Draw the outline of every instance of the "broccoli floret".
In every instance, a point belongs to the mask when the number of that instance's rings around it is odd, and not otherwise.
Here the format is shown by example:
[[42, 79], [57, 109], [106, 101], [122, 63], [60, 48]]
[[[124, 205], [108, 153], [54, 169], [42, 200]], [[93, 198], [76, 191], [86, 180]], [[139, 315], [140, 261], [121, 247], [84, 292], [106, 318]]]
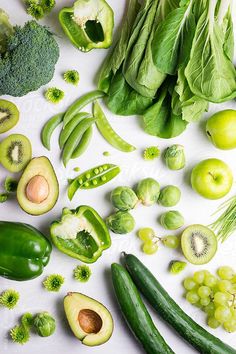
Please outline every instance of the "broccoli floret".
[[0, 95], [6, 94], [17, 97], [25, 95], [30, 92], [38, 89], [49, 82], [53, 78], [55, 66], [59, 57], [59, 47], [51, 32], [45, 27], [40, 25], [35, 21], [31, 21], [26, 23], [22, 28], [18, 26], [14, 27], [14, 34], [8, 38], [6, 52], [0, 56]]

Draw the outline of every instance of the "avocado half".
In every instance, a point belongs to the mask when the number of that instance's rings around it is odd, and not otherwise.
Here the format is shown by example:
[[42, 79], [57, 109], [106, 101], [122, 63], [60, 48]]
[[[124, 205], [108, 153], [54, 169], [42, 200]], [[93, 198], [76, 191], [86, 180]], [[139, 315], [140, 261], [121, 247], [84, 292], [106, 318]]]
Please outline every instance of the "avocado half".
[[74, 292], [70, 292], [64, 299], [64, 307], [67, 319], [69, 323], [71, 329], [76, 337], [84, 344], [88, 346], [97, 346], [102, 344], [108, 341], [112, 334], [114, 325], [112, 317], [110, 313], [104, 305], [93, 299], [87, 296], [80, 293]]
[[53, 208], [57, 201], [59, 194], [59, 186], [57, 178], [55, 172], [51, 163], [47, 157], [43, 156], [41, 157], [33, 158], [29, 163], [25, 169], [19, 181], [17, 189], [17, 199], [20, 206], [23, 210], [29, 214], [34, 215], [41, 215], [48, 212]]

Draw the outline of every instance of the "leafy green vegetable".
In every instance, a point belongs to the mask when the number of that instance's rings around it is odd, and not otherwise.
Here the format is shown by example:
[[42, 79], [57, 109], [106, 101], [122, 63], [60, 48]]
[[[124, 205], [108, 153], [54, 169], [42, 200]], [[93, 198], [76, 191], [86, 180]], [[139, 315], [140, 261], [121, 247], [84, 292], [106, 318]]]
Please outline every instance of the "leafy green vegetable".
[[236, 72], [233, 63], [225, 53], [224, 46], [225, 35], [216, 18], [215, 15], [217, 0], [208, 1], [206, 10], [202, 14], [197, 24], [189, 61], [185, 71], [186, 77], [191, 90], [197, 96], [212, 102], [218, 103], [226, 101], [236, 97]]
[[147, 109], [143, 116], [144, 129], [148, 134], [156, 136], [167, 139], [175, 137], [182, 133], [186, 128], [187, 122], [182, 119], [181, 115], [175, 115], [171, 108], [171, 95], [170, 93], [173, 87], [173, 83], [165, 83], [161, 89], [157, 97], [156, 101], [151, 107]]
[[4, 291], [0, 296], [0, 305], [1, 305], [9, 309], [10, 310], [14, 308], [17, 304], [19, 300], [20, 296], [18, 292], [12, 289], [11, 289]]

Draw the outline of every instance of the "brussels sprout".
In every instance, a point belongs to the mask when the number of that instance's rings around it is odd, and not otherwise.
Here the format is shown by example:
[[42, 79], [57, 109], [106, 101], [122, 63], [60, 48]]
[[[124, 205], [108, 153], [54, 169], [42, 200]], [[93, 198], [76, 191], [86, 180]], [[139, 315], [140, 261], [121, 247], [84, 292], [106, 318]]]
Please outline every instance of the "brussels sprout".
[[179, 201], [181, 196], [181, 192], [179, 188], [175, 186], [169, 185], [171, 186], [167, 186], [161, 190], [160, 195], [158, 201], [162, 206], [167, 207], [172, 207], [176, 205]]
[[174, 230], [178, 229], [184, 225], [184, 219], [182, 215], [177, 211], [169, 211], [161, 215], [160, 222], [163, 227], [168, 230]]
[[166, 149], [164, 157], [167, 167], [172, 170], [179, 170], [184, 168], [185, 166], [185, 156], [184, 147], [181, 145], [174, 145], [170, 147], [169, 147]]
[[126, 211], [130, 210], [134, 208], [138, 202], [138, 199], [135, 193], [131, 188], [125, 186], [121, 186], [114, 189], [111, 194], [111, 201], [114, 207], [122, 211]]
[[52, 335], [54, 332], [56, 328], [56, 325], [55, 320], [49, 313], [45, 312], [44, 312], [36, 315], [34, 319], [34, 325], [35, 329], [39, 336], [43, 337], [47, 337]]
[[142, 204], [146, 206], [150, 206], [157, 202], [160, 192], [160, 186], [158, 182], [152, 178], [148, 178], [141, 180], [138, 184], [136, 193], [138, 197], [138, 198], [142, 203]]
[[110, 230], [117, 234], [126, 234], [132, 231], [134, 231], [133, 230], [135, 226], [135, 221], [133, 217], [129, 212], [119, 211], [109, 216], [106, 220], [107, 225]]

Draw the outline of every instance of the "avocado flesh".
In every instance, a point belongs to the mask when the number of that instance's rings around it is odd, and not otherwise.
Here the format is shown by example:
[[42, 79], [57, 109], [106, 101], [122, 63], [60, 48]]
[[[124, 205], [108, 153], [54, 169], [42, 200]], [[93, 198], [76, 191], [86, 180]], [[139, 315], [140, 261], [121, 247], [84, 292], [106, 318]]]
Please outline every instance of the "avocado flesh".
[[[29, 214], [34, 215], [41, 215], [48, 212], [53, 208], [57, 201], [59, 194], [59, 186], [57, 178], [55, 172], [51, 163], [47, 157], [41, 156], [43, 157], [34, 158], [30, 161], [23, 173], [18, 184], [17, 191], [17, 199], [20, 206], [23, 210]], [[42, 202], [37, 204], [30, 201], [27, 197], [26, 192], [26, 188], [30, 180], [36, 176], [40, 176], [44, 177], [48, 184], [49, 188], [49, 193], [46, 199]]]
[[64, 307], [66, 315], [68, 321], [72, 331], [77, 338], [84, 344], [88, 346], [95, 346], [100, 345], [108, 341], [112, 334], [113, 330], [113, 320], [111, 315], [104, 305], [93, 299], [87, 296], [80, 293], [72, 292], [68, 293], [64, 300]]

